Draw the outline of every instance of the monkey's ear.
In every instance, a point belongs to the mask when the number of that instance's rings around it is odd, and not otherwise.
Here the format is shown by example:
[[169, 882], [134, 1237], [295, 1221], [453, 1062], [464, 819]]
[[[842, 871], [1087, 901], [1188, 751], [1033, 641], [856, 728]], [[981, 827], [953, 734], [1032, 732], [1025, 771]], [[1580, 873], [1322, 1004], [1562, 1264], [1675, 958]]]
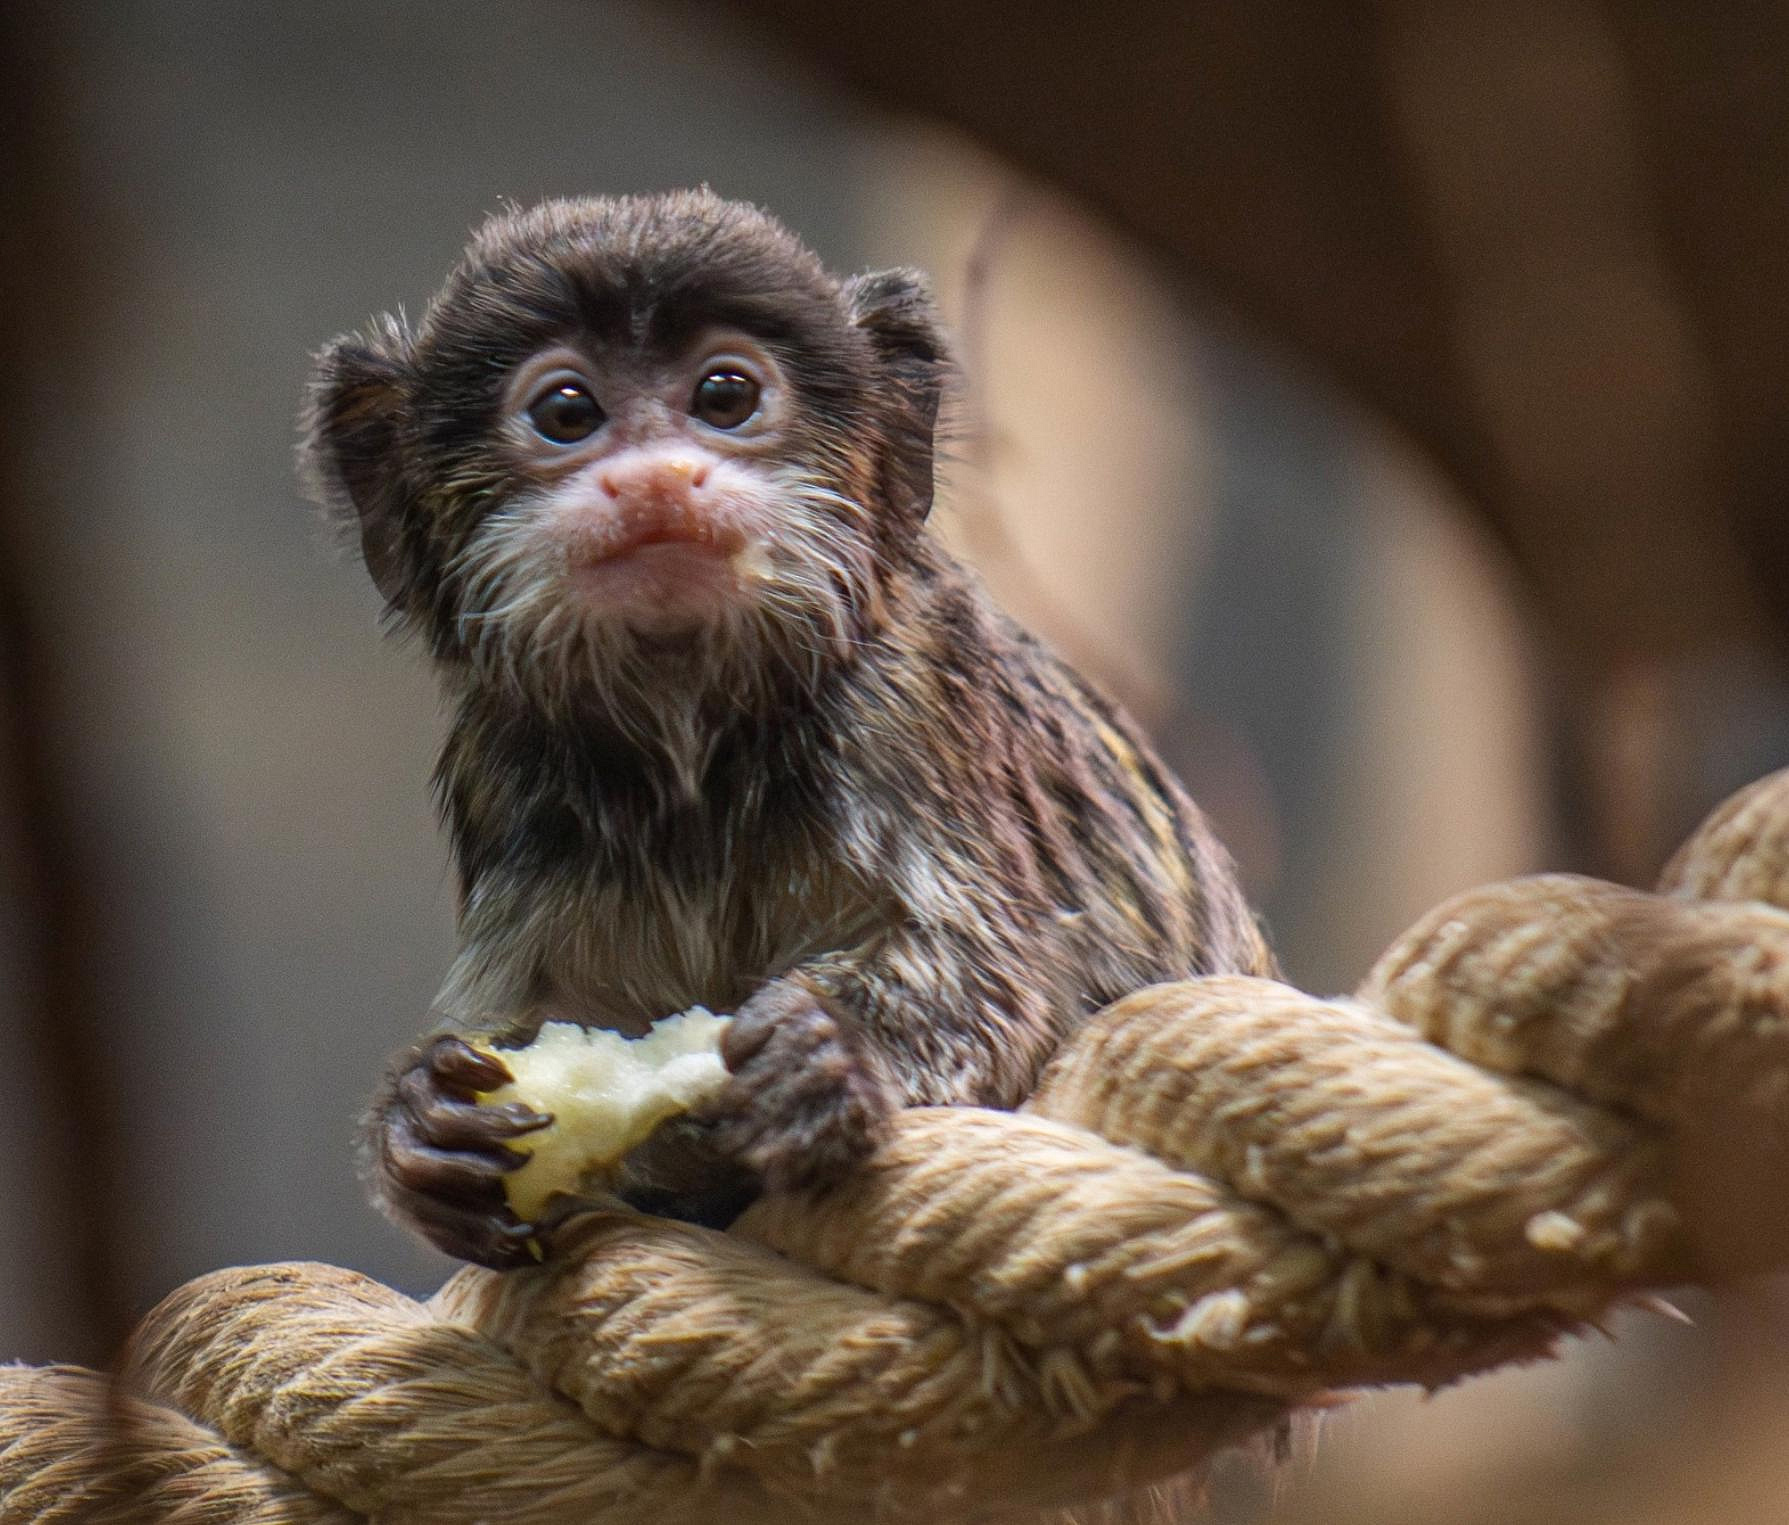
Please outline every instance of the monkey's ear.
[[319, 353], [304, 411], [299, 471], [307, 492], [337, 523], [357, 525], [363, 559], [379, 591], [395, 611], [403, 608], [418, 576], [405, 528], [409, 491], [400, 429], [411, 353], [409, 337], [398, 320], [386, 316], [365, 336], [340, 337]]
[[935, 435], [942, 396], [950, 368], [947, 346], [927, 278], [915, 269], [896, 269], [857, 276], [845, 284], [844, 293], [852, 322], [869, 337], [882, 371], [890, 448], [883, 485], [891, 506], [916, 525], [928, 515], [933, 500]]

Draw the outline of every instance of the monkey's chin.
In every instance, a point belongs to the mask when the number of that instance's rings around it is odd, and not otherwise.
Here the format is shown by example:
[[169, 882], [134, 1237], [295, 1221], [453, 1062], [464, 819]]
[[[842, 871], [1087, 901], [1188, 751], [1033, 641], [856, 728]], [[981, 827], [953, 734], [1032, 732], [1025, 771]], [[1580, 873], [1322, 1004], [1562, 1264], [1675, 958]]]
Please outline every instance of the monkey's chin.
[[736, 567], [737, 557], [711, 546], [678, 541], [643, 545], [619, 556], [571, 568], [568, 575], [569, 592], [589, 617], [624, 628], [650, 645], [680, 646], [725, 617], [728, 611], [749, 597], [747, 582]]

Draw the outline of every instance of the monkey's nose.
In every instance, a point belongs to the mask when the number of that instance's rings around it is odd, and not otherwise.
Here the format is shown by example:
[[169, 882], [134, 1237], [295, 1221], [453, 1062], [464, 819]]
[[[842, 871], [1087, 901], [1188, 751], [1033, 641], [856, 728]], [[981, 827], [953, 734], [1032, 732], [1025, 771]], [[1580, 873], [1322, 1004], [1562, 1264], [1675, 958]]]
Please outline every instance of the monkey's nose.
[[667, 459], [663, 468], [666, 473], [674, 478], [681, 478], [694, 487], [703, 486], [708, 474], [708, 464], [695, 458], [686, 456], [678, 456]]
[[701, 488], [708, 478], [710, 463], [697, 455], [678, 453], [643, 457], [621, 457], [602, 470], [598, 479], [602, 491], [611, 499], [619, 499], [624, 493], [633, 495]]

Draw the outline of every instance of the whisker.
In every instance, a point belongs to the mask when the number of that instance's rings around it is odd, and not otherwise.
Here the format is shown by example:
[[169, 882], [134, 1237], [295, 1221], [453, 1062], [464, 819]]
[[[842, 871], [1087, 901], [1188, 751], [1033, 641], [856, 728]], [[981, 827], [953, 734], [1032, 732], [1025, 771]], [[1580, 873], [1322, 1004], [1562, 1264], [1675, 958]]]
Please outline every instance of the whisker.
[[863, 503], [805, 471], [785, 467], [773, 473], [775, 532], [764, 540], [764, 565], [742, 604], [717, 610], [714, 624], [697, 634], [675, 684], [627, 631], [566, 597], [561, 553], [539, 524], [543, 503], [537, 495], [518, 499], [489, 514], [444, 571], [456, 614], [453, 634], [473, 672], [568, 725], [581, 714], [600, 714], [629, 744], [663, 757], [669, 766], [667, 785], [689, 794], [697, 788], [719, 739], [712, 717], [718, 705], [743, 710], [770, 704], [789, 685], [815, 692], [832, 670], [867, 646], [880, 596], [879, 567], [870, 514]]

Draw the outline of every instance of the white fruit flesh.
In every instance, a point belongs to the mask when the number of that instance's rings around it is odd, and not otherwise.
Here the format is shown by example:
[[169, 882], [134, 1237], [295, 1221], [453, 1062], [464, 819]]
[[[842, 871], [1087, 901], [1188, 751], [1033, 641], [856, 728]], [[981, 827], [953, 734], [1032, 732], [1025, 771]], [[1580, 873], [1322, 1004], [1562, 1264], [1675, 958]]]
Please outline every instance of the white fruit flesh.
[[571, 1192], [615, 1164], [666, 1119], [684, 1113], [718, 1090], [728, 1077], [718, 1047], [728, 1021], [699, 1007], [657, 1022], [648, 1034], [636, 1039], [566, 1023], [546, 1023], [532, 1043], [521, 1049], [487, 1050], [509, 1067], [515, 1081], [478, 1097], [480, 1102], [499, 1104], [516, 1101], [555, 1117], [551, 1126], [516, 1140], [512, 1147], [529, 1155], [528, 1162], [504, 1178], [510, 1209], [523, 1221], [533, 1221], [555, 1192]]

